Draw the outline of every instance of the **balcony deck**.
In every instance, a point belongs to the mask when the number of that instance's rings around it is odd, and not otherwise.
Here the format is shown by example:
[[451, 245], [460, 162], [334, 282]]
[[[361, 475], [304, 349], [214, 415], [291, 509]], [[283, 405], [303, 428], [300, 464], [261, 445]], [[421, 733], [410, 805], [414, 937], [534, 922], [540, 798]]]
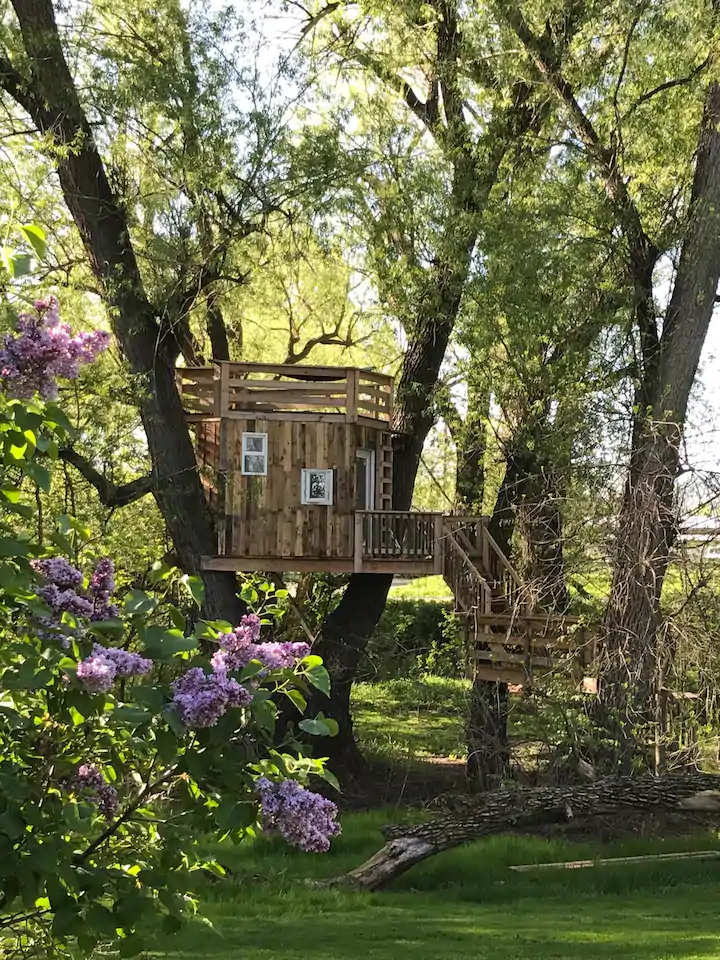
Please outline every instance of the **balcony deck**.
[[252, 363], [219, 362], [207, 367], [186, 367], [177, 369], [177, 384], [188, 422], [226, 418], [245, 418], [254, 414], [265, 420], [288, 420], [353, 423], [388, 429], [392, 415], [392, 378], [372, 371], [349, 367], [345, 368]]

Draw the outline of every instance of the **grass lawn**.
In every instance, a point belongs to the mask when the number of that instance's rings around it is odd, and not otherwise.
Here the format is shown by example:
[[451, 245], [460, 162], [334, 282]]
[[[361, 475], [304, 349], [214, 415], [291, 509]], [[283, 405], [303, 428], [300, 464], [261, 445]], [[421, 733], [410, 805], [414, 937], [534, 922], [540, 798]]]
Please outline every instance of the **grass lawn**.
[[[213, 852], [233, 873], [225, 880], [204, 883], [201, 899], [215, 932], [197, 922], [176, 936], [159, 938], [152, 953], [168, 960], [436, 960], [699, 960], [720, 960], [720, 859], [516, 873], [510, 865], [689, 850], [720, 849], [720, 838], [714, 830], [690, 839], [670, 835], [666, 840], [634, 838], [607, 845], [524, 837], [497, 837], [432, 858], [401, 877], [386, 892], [362, 893], [344, 889], [312, 889], [303, 883], [304, 879], [340, 876], [372, 855], [382, 845], [379, 829], [384, 823], [427, 815], [403, 807], [342, 814], [343, 832], [327, 855], [306, 855], [265, 837], [241, 847], [218, 846]], [[463, 718], [467, 690], [465, 682], [431, 678], [359, 685], [354, 692], [354, 710], [359, 737], [365, 750], [397, 763], [402, 775], [408, 759], [463, 754]]]
[[464, 757], [466, 750], [464, 742], [464, 721], [468, 691], [468, 682], [429, 676], [421, 680], [393, 680], [375, 684], [356, 684], [353, 688], [352, 700], [357, 738], [366, 753], [385, 758], [406, 759], [416, 756]]
[[[598, 845], [506, 837], [492, 839], [436, 857], [401, 877], [391, 890], [369, 894], [334, 889], [313, 891], [302, 884], [303, 877], [335, 876], [358, 864], [378, 847], [377, 826], [395, 817], [392, 810], [346, 816], [343, 833], [327, 856], [295, 854], [275, 841], [262, 840], [243, 849], [221, 851], [220, 859], [238, 873], [231, 880], [208, 887], [207, 913], [217, 932], [196, 925], [157, 944], [157, 952], [168, 958], [243, 960], [362, 960], [481, 958], [487, 960], [543, 960], [547, 958], [615, 960], [694, 960], [720, 957], [720, 915], [717, 892], [720, 881], [720, 861], [681, 862], [516, 874], [509, 870], [509, 864], [596, 857], [601, 851]], [[707, 835], [694, 840], [636, 841], [601, 848], [603, 856], [688, 849], [720, 849], [720, 839]]]

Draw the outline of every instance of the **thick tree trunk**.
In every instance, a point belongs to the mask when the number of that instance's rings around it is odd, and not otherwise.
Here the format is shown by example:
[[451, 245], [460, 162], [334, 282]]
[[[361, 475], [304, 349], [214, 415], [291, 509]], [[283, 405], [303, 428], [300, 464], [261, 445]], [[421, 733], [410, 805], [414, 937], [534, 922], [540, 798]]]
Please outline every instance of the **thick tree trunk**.
[[326, 882], [334, 885], [345, 884], [371, 890], [383, 887], [421, 861], [450, 849], [493, 834], [523, 830], [544, 824], [565, 822], [579, 817], [620, 815], [629, 809], [646, 811], [691, 809], [720, 810], [720, 775], [698, 773], [662, 777], [608, 778], [589, 785], [571, 788], [540, 788], [533, 790], [507, 791], [480, 797], [466, 812], [413, 826], [395, 826], [382, 831], [388, 842], [377, 854], [345, 876]]
[[[409, 340], [396, 390], [393, 426], [393, 509], [409, 510], [423, 446], [436, 418], [435, 394], [439, 373], [459, 310], [483, 210], [498, 175], [499, 167], [509, 147], [538, 121], [540, 115], [529, 108], [529, 88], [518, 83], [514, 102], [490, 122], [480, 169], [476, 155], [467, 143], [457, 144], [452, 156], [454, 163], [453, 188], [445, 228], [438, 246], [439, 253], [428, 271], [425, 293], [419, 300], [417, 315], [407, 332]], [[319, 748], [347, 767], [357, 760], [348, 700], [359, 658], [384, 609], [392, 577], [358, 574], [351, 577], [349, 586], [316, 645], [317, 653], [330, 663], [332, 681], [343, 689], [334, 701], [331, 714], [345, 735], [323, 742]], [[310, 705], [328, 711], [328, 703], [313, 696]], [[348, 654], [339, 652], [346, 643], [351, 648]], [[340, 670], [340, 677], [334, 677], [334, 668]], [[461, 103], [455, 107], [462, 114]]]
[[618, 736], [623, 767], [629, 770], [639, 743], [657, 721], [664, 656], [660, 647], [661, 593], [676, 529], [674, 493], [687, 406], [714, 307], [720, 272], [720, 86], [714, 82], [709, 85], [700, 132], [689, 217], [671, 300], [666, 314], [660, 343], [646, 358], [645, 372], [636, 390], [637, 419], [634, 425], [629, 475], [618, 527], [615, 571], [607, 612], [600, 696], [612, 729]]
[[[130, 237], [126, 216], [110, 185], [63, 52], [51, 0], [13, 0], [29, 62], [30, 78], [22, 78], [12, 68], [3, 70], [0, 82], [31, 116], [39, 131], [53, 146], [53, 154], [65, 202], [77, 226], [91, 264], [104, 289], [115, 336], [135, 378], [135, 393], [152, 461], [154, 493], [174, 543], [181, 566], [189, 573], [199, 574], [202, 555], [216, 553], [215, 536], [196, 466], [195, 456], [174, 379], [175, 344], [168, 331], [163, 330], [146, 295]], [[203, 573], [206, 589], [205, 615], [233, 620], [241, 611], [233, 574]]]

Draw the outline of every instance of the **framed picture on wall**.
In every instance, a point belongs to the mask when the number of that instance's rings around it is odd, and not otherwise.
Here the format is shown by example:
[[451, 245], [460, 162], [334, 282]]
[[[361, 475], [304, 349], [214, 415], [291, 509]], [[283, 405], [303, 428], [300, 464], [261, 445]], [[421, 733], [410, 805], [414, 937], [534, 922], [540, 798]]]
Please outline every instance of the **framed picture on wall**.
[[242, 475], [249, 476], [267, 476], [268, 458], [268, 435], [264, 433], [253, 433], [243, 432], [242, 437]]
[[310, 468], [302, 470], [301, 485], [301, 503], [308, 505], [333, 505], [333, 470]]

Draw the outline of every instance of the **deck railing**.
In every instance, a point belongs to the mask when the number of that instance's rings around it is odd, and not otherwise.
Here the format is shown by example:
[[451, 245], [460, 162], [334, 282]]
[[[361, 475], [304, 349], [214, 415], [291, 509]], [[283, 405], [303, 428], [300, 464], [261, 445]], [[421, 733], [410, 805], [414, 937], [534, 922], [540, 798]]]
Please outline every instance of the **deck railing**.
[[209, 367], [179, 368], [177, 372], [177, 384], [187, 415], [193, 419], [255, 415], [259, 417], [265, 415], [288, 414], [291, 418], [311, 414], [324, 414], [351, 422], [369, 420], [389, 423], [392, 415], [392, 378], [375, 372], [352, 368], [222, 362]]
[[439, 562], [443, 514], [424, 512], [388, 511], [358, 511], [356, 515], [355, 542], [356, 557], [369, 560], [406, 560]]

